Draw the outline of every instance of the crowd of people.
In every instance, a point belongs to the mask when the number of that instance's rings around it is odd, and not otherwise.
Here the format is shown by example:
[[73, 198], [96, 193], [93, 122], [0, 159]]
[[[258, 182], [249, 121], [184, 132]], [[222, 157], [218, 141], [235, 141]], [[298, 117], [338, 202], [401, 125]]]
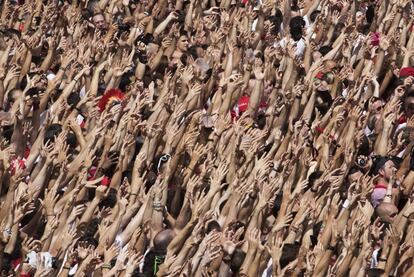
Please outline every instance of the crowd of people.
[[269, 276], [414, 276], [414, 4], [407, 0], [72, 0], [2, 0], [0, 8], [0, 276], [104, 276], [180, 276], [186, 277]]

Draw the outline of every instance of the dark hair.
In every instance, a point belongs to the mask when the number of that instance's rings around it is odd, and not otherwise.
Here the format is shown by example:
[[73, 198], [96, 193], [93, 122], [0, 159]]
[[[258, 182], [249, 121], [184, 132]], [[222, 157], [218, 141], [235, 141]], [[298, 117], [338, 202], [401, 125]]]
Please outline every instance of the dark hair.
[[104, 207], [108, 207], [113, 208], [115, 205], [117, 201], [117, 190], [113, 188], [109, 188], [109, 193], [107, 197], [103, 200], [100, 202], [98, 207], [102, 208]]
[[71, 93], [68, 97], [67, 102], [71, 108], [75, 108], [78, 103], [79, 103], [80, 99], [80, 97], [78, 93], [74, 92], [75, 93]]
[[319, 52], [323, 55], [321, 56], [324, 56], [332, 50], [332, 47], [330, 46], [322, 46], [319, 48]]
[[198, 58], [197, 52], [197, 48], [201, 46], [195, 45], [194, 45], [190, 47], [189, 46], [188, 51], [189, 55], [193, 57], [194, 60]]
[[242, 249], [236, 248], [232, 256], [231, 262], [230, 265], [230, 269], [234, 272], [238, 272], [245, 258], [246, 254]]
[[373, 165], [370, 171], [370, 174], [373, 175], [377, 175], [379, 171], [380, 170], [381, 170], [388, 161], [392, 161], [395, 165], [397, 168], [401, 160], [401, 159], [397, 157], [389, 156], [377, 156], [373, 157]]
[[317, 16], [322, 12], [318, 10], [313, 11], [310, 15], [309, 18], [312, 23], [316, 20]]
[[296, 243], [292, 244], [285, 244], [282, 249], [282, 254], [279, 262], [280, 262], [281, 269], [287, 265], [297, 257], [300, 248], [300, 244]]
[[121, 76], [120, 84], [119, 85], [119, 89], [122, 91], [126, 91], [129, 84], [131, 84], [131, 77], [134, 76], [134, 72], [132, 69], [128, 71]]
[[221, 227], [219, 223], [217, 221], [213, 220], [214, 221], [210, 221], [207, 226], [206, 232], [207, 234], [214, 230], [218, 231], [219, 232], [221, 231]]
[[358, 172], [359, 172], [363, 173], [362, 172], [360, 168], [356, 166], [353, 166], [349, 169], [348, 176]]
[[291, 3], [291, 10], [294, 11], [299, 11], [300, 9], [298, 5], [298, 0], [292, 0]]
[[289, 23], [290, 31], [290, 33], [292, 37], [295, 41], [297, 41], [301, 39], [303, 34], [302, 33], [302, 28], [305, 27], [306, 23], [302, 17], [300, 16], [296, 16], [291, 19]]
[[321, 171], [316, 171], [312, 173], [311, 173], [308, 178], [308, 187], [312, 187], [314, 185], [315, 181], [319, 179], [323, 174], [323, 172]]
[[[45, 132], [44, 139], [44, 143], [48, 142], [46, 141], [54, 142], [56, 137], [62, 132], [62, 126], [59, 124], [55, 123], [50, 125]], [[77, 140], [75, 134], [72, 132], [68, 132], [67, 136], [66, 137], [66, 142], [69, 146], [71, 148], [75, 148], [77, 144]]]
[[44, 143], [46, 143], [48, 141], [53, 142], [55, 141], [55, 137], [59, 135], [59, 134], [62, 130], [62, 126], [60, 124], [56, 123], [50, 125], [49, 126], [46, 130], [44, 136]]
[[375, 7], [373, 5], [369, 5], [366, 11], [366, 14], [365, 15], [368, 23], [371, 24], [372, 24], [373, 21], [375, 16]]

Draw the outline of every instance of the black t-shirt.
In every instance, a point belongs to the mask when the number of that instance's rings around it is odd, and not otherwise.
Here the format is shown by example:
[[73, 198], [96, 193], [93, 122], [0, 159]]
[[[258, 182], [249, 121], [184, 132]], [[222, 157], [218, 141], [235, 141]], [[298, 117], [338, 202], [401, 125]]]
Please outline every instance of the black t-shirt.
[[153, 249], [151, 249], [147, 254], [145, 257], [142, 276], [147, 277], [155, 277], [157, 272], [158, 272], [160, 265], [164, 262], [166, 254], [166, 251], [162, 251]]

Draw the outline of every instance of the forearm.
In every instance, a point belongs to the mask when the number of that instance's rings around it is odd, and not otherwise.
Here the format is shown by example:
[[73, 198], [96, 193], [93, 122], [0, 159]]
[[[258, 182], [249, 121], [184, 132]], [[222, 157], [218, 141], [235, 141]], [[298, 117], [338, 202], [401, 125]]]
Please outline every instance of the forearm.
[[23, 64], [20, 73], [19, 82], [21, 82], [23, 78], [25, 78], [27, 74], [30, 70], [32, 59], [32, 55], [31, 51], [27, 51], [27, 53], [23, 62]]
[[247, 275], [249, 274], [249, 270], [254, 260], [255, 255], [256, 251], [256, 247], [253, 247], [249, 246], [249, 248], [247, 252], [244, 260], [239, 272], [241, 274], [245, 274], [245, 276], [255, 276], [253, 275]]
[[90, 221], [93, 215], [95, 210], [99, 204], [100, 202], [101, 201], [97, 198], [94, 198], [83, 214], [80, 220], [80, 221], [79, 225], [84, 224]]
[[328, 270], [329, 262], [331, 258], [333, 252], [331, 249], [327, 249], [324, 253], [321, 259], [317, 265], [315, 267], [313, 277], [319, 277], [326, 276], [327, 270]]
[[138, 212], [134, 217], [129, 223], [122, 233], [121, 232], [120, 238], [124, 243], [128, 243], [131, 238], [132, 235], [137, 228], [142, 224], [144, 216], [145, 211], [147, 210], [149, 206], [152, 202], [148, 198], [145, 203], [141, 206]]
[[19, 224], [17, 223], [18, 224], [14, 224], [11, 229], [11, 235], [7, 244], [7, 245], [5, 246], [4, 253], [10, 254], [8, 255], [12, 254], [15, 248], [16, 244], [19, 234]]
[[192, 220], [180, 231], [177, 234], [168, 246], [167, 251], [171, 255], [177, 254], [188, 237], [197, 221], [193, 220]]
[[46, 57], [42, 63], [40, 67], [40, 69], [44, 71], [45, 72], [47, 72], [47, 69], [48, 71], [53, 61], [55, 50], [56, 49], [52, 48], [51, 49], [50, 48]]
[[5, 90], [4, 86], [4, 82], [1, 78], [0, 81], [0, 104], [1, 110], [2, 110], [4, 98]]
[[48, 169], [49, 167], [49, 163], [50, 162], [46, 161], [42, 168], [35, 178], [32, 183], [29, 187], [28, 189], [30, 194], [32, 195], [34, 201], [36, 201], [38, 199], [39, 195], [42, 191], [43, 186], [45, 185], [46, 181], [49, 177]]
[[387, 155], [388, 141], [388, 136], [389, 130], [385, 128], [383, 128], [381, 133], [375, 144], [374, 149], [375, 154], [382, 156], [386, 156]]
[[257, 249], [253, 262], [250, 266], [248, 270], [248, 276], [260, 276], [259, 271], [259, 267], [261, 259], [263, 255], [264, 251], [263, 250], [265, 249]]
[[382, 95], [387, 89], [390, 83], [394, 76], [392, 70], [389, 70], [385, 75], [385, 76], [380, 86], [379, 95], [382, 96]]
[[352, 254], [353, 250], [354, 249], [349, 249], [349, 253], [346, 254], [346, 256], [342, 262], [339, 266], [339, 267], [336, 274], [337, 274], [336, 276], [340, 277], [345, 276], [348, 272], [350, 268], [350, 264], [352, 260], [353, 256]]
[[392, 246], [388, 257], [387, 260], [383, 275], [381, 276], [389, 276], [389, 275], [394, 267], [395, 266], [394, 264], [398, 256], [399, 244], [393, 244]]
[[247, 112], [249, 113], [252, 118], [254, 118], [255, 114], [260, 103], [261, 98], [261, 94], [263, 90], [263, 80], [261, 79], [256, 79], [255, 83], [251, 96], [249, 100], [248, 108]]

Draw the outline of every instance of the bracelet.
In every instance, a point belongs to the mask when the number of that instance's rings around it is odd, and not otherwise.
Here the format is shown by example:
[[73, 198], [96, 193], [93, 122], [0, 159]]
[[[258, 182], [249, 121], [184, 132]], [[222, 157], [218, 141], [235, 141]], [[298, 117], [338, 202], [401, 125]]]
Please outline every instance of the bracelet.
[[139, 194], [135, 193], [130, 193], [130, 195], [134, 195], [137, 196]]
[[380, 258], [377, 260], [384, 262], [388, 261], [386, 260], [388, 259]]
[[310, 190], [312, 192], [316, 193], [317, 191], [318, 190], [312, 187]]
[[70, 270], [70, 267], [68, 266], [63, 266], [63, 269], [66, 269]]
[[408, 219], [410, 217], [403, 214], [403, 218], [404, 217]]
[[343, 208], [346, 209], [349, 207], [349, 202], [350, 202], [347, 198], [342, 205]]
[[108, 269], [111, 269], [113, 267], [109, 264], [104, 264], [103, 263], [102, 268]]

